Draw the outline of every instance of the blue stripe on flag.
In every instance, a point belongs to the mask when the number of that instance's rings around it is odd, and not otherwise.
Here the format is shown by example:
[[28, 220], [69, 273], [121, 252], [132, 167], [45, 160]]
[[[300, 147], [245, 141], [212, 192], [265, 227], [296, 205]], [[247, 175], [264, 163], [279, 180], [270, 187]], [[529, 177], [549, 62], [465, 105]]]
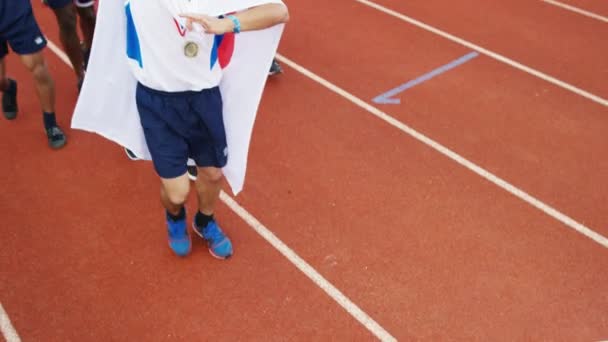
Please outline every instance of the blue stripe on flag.
[[138, 62], [140, 68], [143, 68], [143, 63], [138, 35], [132, 16], [129, 2], [125, 7], [126, 17], [127, 21], [126, 26], [126, 41], [127, 45], [126, 48], [127, 56], [132, 59]]
[[215, 35], [214, 40], [213, 49], [212, 47], [210, 62], [210, 71], [214, 66], [218, 59], [218, 50], [221, 43], [223, 39], [223, 35]]

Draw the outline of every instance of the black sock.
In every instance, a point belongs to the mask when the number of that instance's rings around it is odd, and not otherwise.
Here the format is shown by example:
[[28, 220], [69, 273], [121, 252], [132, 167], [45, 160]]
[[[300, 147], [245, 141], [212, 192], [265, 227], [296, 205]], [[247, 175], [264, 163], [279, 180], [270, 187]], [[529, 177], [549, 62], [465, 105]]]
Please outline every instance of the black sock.
[[179, 211], [178, 215], [173, 215], [167, 211], [166, 212], [168, 218], [175, 222], [175, 221], [179, 221], [185, 219], [186, 213], [185, 214], [185, 209], [182, 205], [180, 212]]
[[5, 92], [12, 95], [15, 95], [16, 91], [16, 82], [8, 78], [7, 78], [1, 82], [0, 83], [0, 90], [1, 92]]
[[214, 219], [213, 215], [206, 215], [199, 211], [198, 211], [195, 217], [195, 223], [198, 227], [202, 228], [206, 227], [208, 223]]
[[46, 129], [49, 129], [58, 125], [56, 123], [55, 113], [53, 112], [47, 113], [49, 112], [44, 112], [43, 115], [44, 125]]

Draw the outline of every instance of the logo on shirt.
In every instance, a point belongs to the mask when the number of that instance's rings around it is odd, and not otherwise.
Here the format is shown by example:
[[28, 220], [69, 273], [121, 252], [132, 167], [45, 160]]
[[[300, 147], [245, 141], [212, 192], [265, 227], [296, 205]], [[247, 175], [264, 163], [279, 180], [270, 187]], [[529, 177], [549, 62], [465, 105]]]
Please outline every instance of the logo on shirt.
[[38, 45], [40, 45], [44, 43], [44, 39], [40, 36], [39, 36], [35, 38], [34, 43]]

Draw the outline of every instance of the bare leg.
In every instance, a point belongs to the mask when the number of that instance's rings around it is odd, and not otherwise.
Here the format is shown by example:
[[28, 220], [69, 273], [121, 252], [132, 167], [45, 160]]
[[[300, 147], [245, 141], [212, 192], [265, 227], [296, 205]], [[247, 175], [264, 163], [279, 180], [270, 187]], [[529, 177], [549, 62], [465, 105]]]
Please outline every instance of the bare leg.
[[[161, 178], [161, 202], [169, 214], [175, 218], [167, 218], [167, 225], [169, 237], [169, 245], [175, 254], [181, 256], [185, 256], [191, 251], [191, 242], [187, 227], [185, 220], [181, 218], [184, 205], [188, 195], [190, 186], [188, 177], [185, 173], [184, 175], [170, 179]], [[175, 219], [176, 216], [180, 219]]]
[[81, 8], [77, 6], [77, 10], [80, 21], [80, 27], [83, 34], [85, 49], [90, 49], [92, 45], [93, 37], [94, 32], [96, 23], [96, 14], [93, 6]]
[[32, 74], [34, 78], [37, 92], [43, 112], [54, 113], [55, 107], [55, 91], [54, 82], [50, 74], [41, 51], [36, 53], [20, 56], [23, 63]]
[[0, 92], [3, 92], [8, 88], [9, 84], [8, 79], [6, 75], [6, 71], [5, 60], [3, 57], [1, 60], [0, 58]]
[[18, 112], [17, 95], [17, 87], [16, 82], [9, 80], [6, 74], [5, 59], [0, 57], [0, 93], [2, 93], [2, 110], [4, 117], [8, 120], [14, 120], [17, 116]]
[[34, 77], [37, 92], [41, 105], [43, 113], [43, 120], [48, 140], [49, 146], [54, 149], [62, 148], [67, 142], [65, 135], [57, 125], [55, 115], [55, 91], [54, 82], [50, 74], [41, 51], [36, 53], [20, 56], [22, 61]]
[[206, 215], [212, 215], [214, 212], [221, 188], [222, 173], [221, 169], [213, 167], [202, 167], [198, 169], [198, 176], [195, 183], [197, 191], [199, 211]]
[[190, 188], [190, 182], [186, 174], [185, 174], [176, 178], [169, 179], [161, 178], [161, 202], [166, 210], [172, 215], [176, 216], [180, 213], [181, 209], [186, 201]]
[[84, 76], [83, 55], [80, 47], [80, 43], [77, 31], [77, 21], [76, 12], [72, 3], [60, 9], [53, 9], [56, 16], [60, 31], [60, 39], [65, 50], [70, 60], [77, 78], [81, 80]]
[[198, 176], [195, 183], [196, 185], [199, 203], [199, 211], [204, 215], [197, 215], [195, 218], [195, 229], [207, 242], [210, 253], [216, 258], [225, 259], [230, 257], [233, 253], [233, 249], [231, 241], [222, 231], [217, 224], [204, 224], [197, 221], [208, 220], [208, 217], [213, 215], [219, 196], [221, 189], [222, 174], [221, 169], [212, 167], [203, 167], [198, 169]]

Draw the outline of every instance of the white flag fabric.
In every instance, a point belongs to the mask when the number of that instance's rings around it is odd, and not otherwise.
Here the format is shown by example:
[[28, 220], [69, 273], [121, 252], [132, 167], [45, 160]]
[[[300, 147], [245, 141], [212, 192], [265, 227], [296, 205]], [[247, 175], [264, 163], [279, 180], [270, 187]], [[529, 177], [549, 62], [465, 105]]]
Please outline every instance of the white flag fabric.
[[[140, 158], [150, 160], [150, 154], [147, 147], [136, 104], [135, 93], [137, 82], [130, 69], [126, 52], [126, 20], [124, 0], [100, 0], [98, 10], [98, 18], [86, 77], [77, 102], [72, 120], [72, 128], [96, 133], [132, 151]], [[227, 165], [223, 168], [223, 172], [234, 194], [238, 194], [243, 189], [250, 141], [256, 115], [272, 60], [275, 54], [285, 25], [281, 24], [264, 30], [244, 32], [234, 35], [233, 45], [226, 47], [232, 51], [228, 63], [225, 59], [220, 89], [222, 96], [224, 121], [229, 155]], [[283, 3], [279, 0], [200, 0], [205, 2], [205, 14], [215, 16], [236, 12], [267, 3]]]

